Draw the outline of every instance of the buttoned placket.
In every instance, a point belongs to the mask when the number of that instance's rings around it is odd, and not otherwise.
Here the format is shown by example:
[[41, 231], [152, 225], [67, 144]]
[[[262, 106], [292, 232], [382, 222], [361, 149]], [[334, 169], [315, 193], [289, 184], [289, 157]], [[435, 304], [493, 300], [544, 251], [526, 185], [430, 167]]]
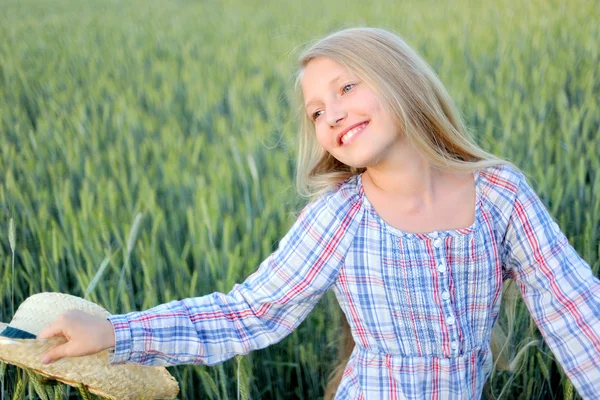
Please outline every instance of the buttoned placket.
[[442, 308], [445, 322], [450, 338], [450, 355], [455, 356], [459, 354], [458, 329], [454, 311], [451, 299], [449, 284], [449, 277], [448, 268], [446, 262], [444, 240], [436, 231], [430, 234], [432, 240], [432, 244], [434, 251], [436, 264], [436, 268], [438, 275], [438, 285], [440, 296], [442, 300]]

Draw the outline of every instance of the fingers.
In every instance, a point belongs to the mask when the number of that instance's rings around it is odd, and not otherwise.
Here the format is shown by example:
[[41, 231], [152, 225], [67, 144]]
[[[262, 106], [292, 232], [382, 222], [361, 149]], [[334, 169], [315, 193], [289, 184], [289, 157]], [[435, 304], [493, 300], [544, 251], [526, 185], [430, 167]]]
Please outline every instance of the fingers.
[[57, 336], [64, 336], [68, 341], [48, 350], [42, 357], [42, 363], [47, 364], [64, 357], [76, 357], [94, 354], [108, 347], [114, 346], [114, 335], [112, 325], [107, 319], [87, 314], [79, 311], [71, 310], [61, 315], [53, 322], [42, 330], [38, 336], [39, 339], [48, 339]]
[[[63, 329], [60, 318], [48, 325], [42, 330], [38, 336], [39, 339], [46, 339], [51, 338], [57, 336], [63, 335]], [[42, 364], [48, 364], [57, 360], [65, 356], [65, 349], [69, 342], [63, 344], [55, 346], [45, 353], [42, 358]]]
[[42, 358], [42, 364], [48, 364], [65, 357], [69, 356], [69, 343], [67, 343], [53, 347], [44, 354]]
[[62, 326], [58, 320], [55, 320], [54, 322], [44, 328], [37, 337], [40, 339], [47, 339], [56, 336], [63, 335], [63, 330]]
[[[63, 328], [63, 320], [60, 316], [50, 324], [43, 329], [37, 337], [39, 339], [48, 339], [53, 337], [58, 336], [64, 335]], [[62, 344], [56, 346], [47, 351], [42, 357], [42, 363], [47, 364], [51, 363], [63, 357], [67, 356], [69, 342]]]

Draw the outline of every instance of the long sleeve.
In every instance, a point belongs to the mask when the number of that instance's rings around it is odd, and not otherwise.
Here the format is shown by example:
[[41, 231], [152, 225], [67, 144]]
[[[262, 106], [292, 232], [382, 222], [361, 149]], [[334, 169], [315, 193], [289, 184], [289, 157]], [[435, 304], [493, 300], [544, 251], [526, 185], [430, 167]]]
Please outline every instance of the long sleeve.
[[575, 251], [538, 197], [521, 174], [513, 207], [509, 218], [505, 237], [503, 262], [508, 274], [517, 281], [524, 300], [544, 338], [580, 395], [585, 398], [594, 399], [600, 398], [600, 282], [593, 274], [589, 266]]
[[109, 317], [116, 335], [116, 346], [110, 357], [111, 364], [130, 362], [151, 365], [201, 364], [213, 365], [239, 354], [244, 354], [280, 341], [300, 324], [325, 292], [334, 284], [352, 238], [350, 231], [359, 208], [349, 205], [346, 213], [340, 214], [338, 209], [333, 209], [324, 198], [306, 206], [290, 230], [280, 242], [277, 250], [261, 263], [258, 269], [241, 284], [236, 284], [228, 294], [218, 293], [171, 302], [143, 311]]

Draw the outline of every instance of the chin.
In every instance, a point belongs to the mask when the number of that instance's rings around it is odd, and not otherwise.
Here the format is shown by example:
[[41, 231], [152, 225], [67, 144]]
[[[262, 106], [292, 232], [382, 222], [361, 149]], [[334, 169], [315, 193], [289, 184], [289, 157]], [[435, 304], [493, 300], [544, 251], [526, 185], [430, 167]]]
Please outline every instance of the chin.
[[336, 159], [343, 164], [353, 168], [366, 168], [378, 165], [388, 155], [384, 149], [374, 148], [368, 143], [362, 143], [362, 148], [360, 147], [352, 148], [348, 150], [342, 148], [341, 151], [330, 153]]
[[355, 169], [366, 168], [374, 164], [372, 164], [365, 160], [343, 160], [337, 159], [345, 165]]

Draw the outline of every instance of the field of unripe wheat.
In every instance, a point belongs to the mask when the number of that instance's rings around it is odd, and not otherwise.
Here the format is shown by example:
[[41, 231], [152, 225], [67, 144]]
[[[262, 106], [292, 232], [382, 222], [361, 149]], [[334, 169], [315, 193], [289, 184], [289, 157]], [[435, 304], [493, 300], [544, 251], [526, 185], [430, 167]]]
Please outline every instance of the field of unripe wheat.
[[[336, 29], [355, 26], [378, 26], [396, 31], [431, 64], [456, 101], [472, 133], [484, 149], [512, 161], [530, 176], [532, 184], [576, 249], [598, 275], [600, 252], [600, 14], [595, 0], [537, 0], [528, 2], [463, 0], [445, 1], [276, 1], [237, 0], [177, 1], [3, 0], [0, 9], [0, 321], [9, 322], [13, 311], [28, 295], [44, 291], [66, 292], [93, 300], [114, 313], [144, 309], [174, 299], [227, 291], [250, 274], [275, 248], [305, 201], [296, 194], [293, 180], [296, 154], [296, 115], [293, 83], [296, 58], [303, 46]], [[338, 310], [333, 296], [328, 294], [294, 333], [276, 345], [214, 367], [180, 366], [169, 369], [181, 385], [181, 398], [234, 399], [315, 399], [321, 396], [336, 355]], [[485, 388], [485, 398], [519, 399], [578, 398], [545, 344], [528, 348], [518, 373], [497, 372]], [[78, 391], [40, 383], [32, 373], [1, 365], [2, 398], [62, 398]], [[540, 337], [524, 307], [519, 307], [514, 335]], [[14, 244], [9, 239], [10, 219], [14, 224]]]

